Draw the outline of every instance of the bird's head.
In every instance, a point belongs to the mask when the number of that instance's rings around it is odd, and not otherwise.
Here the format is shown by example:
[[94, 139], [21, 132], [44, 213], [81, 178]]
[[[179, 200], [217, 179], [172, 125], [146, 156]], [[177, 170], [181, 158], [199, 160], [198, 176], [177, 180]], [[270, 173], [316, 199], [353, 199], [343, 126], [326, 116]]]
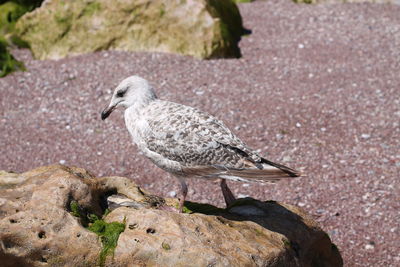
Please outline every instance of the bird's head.
[[113, 110], [119, 107], [130, 108], [128, 107], [134, 106], [141, 107], [147, 105], [151, 101], [157, 98], [152, 88], [149, 84], [148, 81], [138, 76], [132, 76], [123, 80], [116, 88], [112, 96], [109, 106], [102, 111], [101, 116], [102, 120], [104, 120], [111, 114]]

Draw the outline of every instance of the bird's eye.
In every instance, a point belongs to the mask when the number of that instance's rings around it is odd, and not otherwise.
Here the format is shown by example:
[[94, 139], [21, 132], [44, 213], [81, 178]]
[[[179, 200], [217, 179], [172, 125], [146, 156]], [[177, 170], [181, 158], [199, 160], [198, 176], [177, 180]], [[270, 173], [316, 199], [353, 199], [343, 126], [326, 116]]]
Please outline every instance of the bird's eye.
[[118, 97], [123, 97], [126, 92], [126, 90], [119, 90], [116, 95]]

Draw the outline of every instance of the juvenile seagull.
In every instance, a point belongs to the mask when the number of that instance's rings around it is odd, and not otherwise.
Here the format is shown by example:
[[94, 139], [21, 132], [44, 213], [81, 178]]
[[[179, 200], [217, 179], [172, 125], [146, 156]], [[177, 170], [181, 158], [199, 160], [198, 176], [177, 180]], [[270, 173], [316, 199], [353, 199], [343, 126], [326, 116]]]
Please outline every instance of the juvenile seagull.
[[221, 178], [221, 187], [227, 206], [235, 200], [234, 196], [227, 186], [226, 179], [237, 181], [252, 182], [274, 182], [283, 178], [300, 176], [299, 172], [285, 166], [270, 161], [262, 157], [249, 148], [220, 121], [212, 116], [195, 108], [171, 102], [158, 99], [148, 81], [138, 76], [131, 76], [122, 81], [116, 88], [109, 105], [100, 115], [103, 121], [118, 107], [126, 108], [124, 115], [126, 126], [134, 142], [147, 158], [159, 167], [177, 177], [181, 185], [181, 195], [179, 209], [181, 213], [188, 190], [185, 180], [191, 177], [200, 177], [208, 179]]

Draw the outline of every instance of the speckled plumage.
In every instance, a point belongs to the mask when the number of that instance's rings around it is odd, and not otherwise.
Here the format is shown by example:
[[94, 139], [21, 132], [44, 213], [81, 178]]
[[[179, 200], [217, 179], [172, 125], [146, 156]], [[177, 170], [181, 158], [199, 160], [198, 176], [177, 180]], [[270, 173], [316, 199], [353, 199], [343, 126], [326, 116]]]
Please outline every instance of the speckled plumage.
[[[260, 157], [249, 149], [234, 135], [230, 131], [224, 124], [208, 114], [200, 111], [194, 108], [170, 102], [159, 100], [154, 100], [140, 112], [141, 119], [147, 121], [149, 128], [141, 137], [149, 150], [153, 151], [161, 155], [165, 158], [179, 163], [181, 167], [208, 166], [223, 166], [227, 168], [242, 168], [244, 165], [243, 158], [243, 153], [238, 153], [237, 149], [245, 151], [256, 161], [260, 161]], [[127, 126], [135, 128], [135, 125], [129, 123], [129, 117], [127, 119]], [[127, 116], [136, 116], [131, 113], [126, 113]], [[182, 171], [177, 168], [177, 172]]]
[[298, 172], [285, 166], [268, 161], [249, 148], [220, 121], [212, 116], [195, 108], [158, 99], [147, 81], [137, 76], [133, 76], [124, 80], [116, 89], [110, 104], [101, 116], [105, 119], [118, 105], [126, 108], [124, 116], [127, 128], [131, 135], [134, 142], [143, 153], [159, 167], [179, 177], [185, 188], [184, 179], [190, 177], [218, 178], [245, 181], [273, 182], [281, 178], [299, 176]]
[[[238, 180], [249, 180], [253, 177], [240, 177], [238, 171], [247, 169], [260, 170], [265, 168], [262, 163], [262, 158], [255, 152], [250, 149], [221, 122], [211, 115], [194, 108], [171, 102], [155, 99], [140, 109], [128, 108], [125, 113], [125, 119], [127, 127], [133, 137], [134, 141], [148, 158], [152, 160], [159, 167], [176, 175], [183, 176], [202, 176], [216, 178], [223, 174], [227, 179]], [[264, 181], [276, 181], [277, 176], [266, 175]], [[236, 171], [234, 176], [228, 177], [232, 171]], [[257, 180], [263, 181], [262, 177], [256, 176]], [[285, 173], [278, 172], [278, 177]]]

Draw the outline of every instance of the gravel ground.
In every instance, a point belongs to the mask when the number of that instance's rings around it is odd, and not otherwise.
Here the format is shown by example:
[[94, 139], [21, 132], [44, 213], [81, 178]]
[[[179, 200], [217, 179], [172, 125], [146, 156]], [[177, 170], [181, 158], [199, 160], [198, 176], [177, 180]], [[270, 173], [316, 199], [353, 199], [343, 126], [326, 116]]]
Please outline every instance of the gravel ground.
[[[121, 111], [115, 111], [106, 122], [100, 121], [100, 112], [108, 104], [111, 91], [125, 77], [138, 74], [150, 80], [161, 98], [195, 106], [219, 117], [250, 145], [271, 159], [295, 168], [304, 168], [307, 177], [279, 183], [275, 186], [231, 182], [230, 186], [237, 196], [251, 196], [262, 200], [273, 199], [297, 205], [305, 209], [316, 218], [338, 246], [348, 266], [400, 266], [399, 216], [400, 200], [399, 176], [400, 172], [400, 6], [365, 4], [320, 5], [316, 6], [292, 4], [288, 1], [268, 1], [240, 5], [245, 26], [253, 32], [240, 42], [243, 58], [203, 61], [181, 56], [155, 53], [100, 52], [57, 61], [33, 61], [29, 51], [19, 49], [13, 53], [27, 64], [28, 71], [15, 73], [0, 80], [1, 150], [0, 169], [22, 172], [41, 165], [59, 163], [87, 168], [97, 175], [116, 175], [132, 177], [141, 185], [157, 194], [172, 196], [178, 191], [178, 182], [138, 154], [129, 137], [124, 125]], [[189, 183], [189, 199], [221, 205], [224, 201], [218, 185], [208, 181], [194, 180]]]

